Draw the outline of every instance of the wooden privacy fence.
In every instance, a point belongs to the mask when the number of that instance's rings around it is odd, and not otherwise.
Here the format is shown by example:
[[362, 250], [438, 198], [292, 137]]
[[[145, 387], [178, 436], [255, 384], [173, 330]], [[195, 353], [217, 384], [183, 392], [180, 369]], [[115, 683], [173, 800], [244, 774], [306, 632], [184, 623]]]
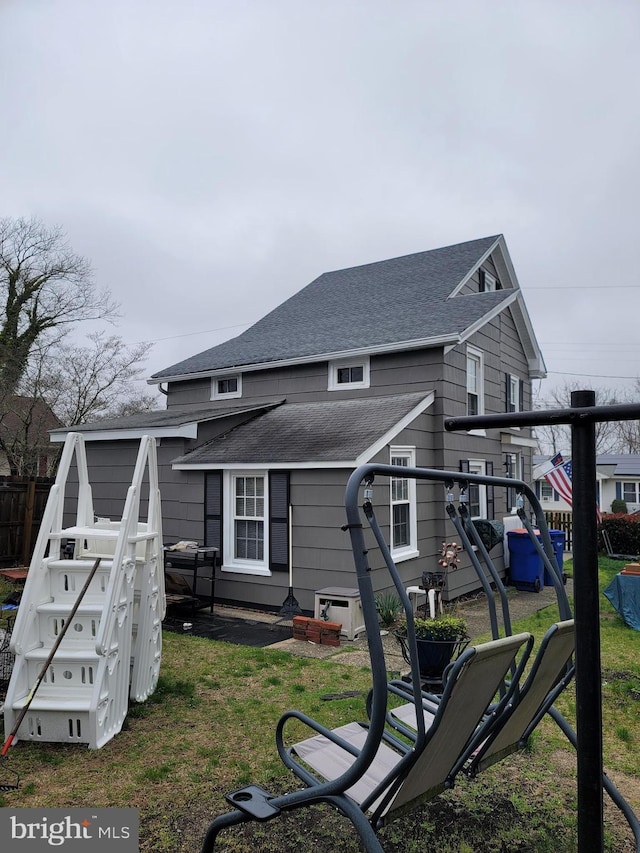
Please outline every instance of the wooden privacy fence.
[[50, 490], [55, 480], [47, 478], [32, 478], [0, 477], [0, 567], [4, 568], [29, 564], [34, 544]]
[[573, 551], [572, 535], [573, 537], [573, 517], [571, 512], [562, 512], [544, 511], [545, 519], [550, 530], [559, 530], [565, 532], [565, 540], [564, 549], [565, 553]]

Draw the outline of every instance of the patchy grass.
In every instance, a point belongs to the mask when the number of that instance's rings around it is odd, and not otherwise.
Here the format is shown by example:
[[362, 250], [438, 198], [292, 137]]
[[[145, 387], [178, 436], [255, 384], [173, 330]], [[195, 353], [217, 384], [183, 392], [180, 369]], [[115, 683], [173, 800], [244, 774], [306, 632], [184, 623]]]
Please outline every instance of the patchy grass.
[[[197, 853], [209, 819], [229, 809], [223, 794], [252, 781], [277, 795], [298, 784], [276, 755], [274, 733], [277, 720], [286, 709], [296, 707], [331, 727], [365, 717], [363, 697], [371, 683], [368, 669], [341, 663], [296, 657], [282, 651], [241, 647], [166, 632], [161, 677], [155, 694], [145, 703], [131, 707], [122, 732], [98, 752], [71, 745], [18, 743], [5, 760], [22, 775], [20, 790], [0, 795], [0, 807], [137, 806], [141, 817], [140, 849], [144, 853]], [[489, 769], [473, 782], [462, 780], [456, 788], [381, 831], [381, 844], [388, 853], [421, 853], [428, 848], [443, 853], [501, 853], [508, 850], [535, 853], [573, 853], [576, 848], [575, 756], [554, 724], [547, 719], [536, 732], [527, 751]], [[628, 629], [603, 597], [601, 618], [605, 762], [614, 780], [638, 811], [640, 799], [637, 771], [637, 747], [640, 740], [640, 633]], [[268, 824], [250, 824], [222, 833], [218, 849], [227, 853], [286, 853], [304, 847], [354, 853], [361, 848], [349, 823], [326, 806], [284, 816]], [[606, 805], [606, 850], [610, 853], [632, 852], [631, 834], [617, 811]], [[514, 626], [515, 630], [532, 630], [539, 639], [557, 615], [552, 607]], [[575, 692], [571, 687], [560, 700], [561, 710], [573, 722], [575, 718]], [[620, 563], [603, 561], [602, 586], [620, 569]], [[324, 702], [322, 697], [334, 693], [345, 698]]]

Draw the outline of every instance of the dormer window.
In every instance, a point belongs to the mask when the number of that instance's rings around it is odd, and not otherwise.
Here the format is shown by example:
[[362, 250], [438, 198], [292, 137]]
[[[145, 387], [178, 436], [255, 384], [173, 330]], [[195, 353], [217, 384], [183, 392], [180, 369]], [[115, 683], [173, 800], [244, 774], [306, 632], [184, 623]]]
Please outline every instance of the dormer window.
[[358, 388], [368, 388], [370, 384], [369, 379], [369, 359], [364, 357], [359, 359], [340, 360], [329, 363], [328, 390], [344, 390]]
[[241, 374], [237, 374], [220, 377], [214, 377], [212, 380], [212, 388], [211, 399], [221, 399], [238, 398], [242, 396], [242, 383]]
[[485, 270], [479, 270], [479, 292], [493, 292], [501, 288], [500, 284], [495, 276]]

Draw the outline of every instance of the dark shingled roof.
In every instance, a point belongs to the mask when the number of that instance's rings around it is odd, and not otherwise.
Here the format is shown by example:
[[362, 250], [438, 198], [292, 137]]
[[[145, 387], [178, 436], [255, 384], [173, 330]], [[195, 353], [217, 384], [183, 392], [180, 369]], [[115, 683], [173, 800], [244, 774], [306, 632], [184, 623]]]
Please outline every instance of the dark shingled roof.
[[202, 406], [193, 405], [186, 408], [173, 408], [161, 410], [154, 410], [116, 418], [103, 419], [80, 425], [53, 430], [51, 434], [74, 432], [88, 433], [96, 431], [115, 430], [133, 430], [178, 427], [186, 424], [195, 423], [221, 418], [231, 415], [256, 410], [260, 411], [270, 407], [279, 405], [284, 402], [284, 398], [278, 399], [266, 399], [250, 403], [239, 401], [222, 401]]
[[430, 396], [427, 392], [323, 402], [291, 403], [273, 409], [231, 430], [225, 434], [173, 461], [174, 465], [254, 464], [351, 462], [382, 437], [423, 401]]
[[152, 378], [160, 379], [222, 369], [323, 355], [460, 334], [513, 294], [512, 290], [463, 295], [449, 300], [450, 294], [479, 263], [481, 259], [500, 237], [493, 236], [442, 248], [323, 274], [237, 337], [158, 372]]

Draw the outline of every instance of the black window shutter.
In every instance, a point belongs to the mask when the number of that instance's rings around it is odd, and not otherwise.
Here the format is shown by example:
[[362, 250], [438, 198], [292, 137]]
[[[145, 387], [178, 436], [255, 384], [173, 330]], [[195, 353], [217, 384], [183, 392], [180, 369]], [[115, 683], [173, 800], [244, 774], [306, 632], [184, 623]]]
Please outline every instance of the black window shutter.
[[524, 411], [524, 383], [521, 378], [519, 381], [519, 411], [522, 412]]
[[484, 292], [485, 290], [486, 285], [485, 280], [485, 271], [481, 269], [479, 271], [479, 292]]
[[[492, 484], [488, 484], [486, 487], [487, 519], [493, 519], [495, 515], [495, 510], [494, 487]], [[493, 476], [494, 469], [493, 462], [488, 461], [485, 463], [486, 467], [486, 472], [487, 476]]]
[[205, 534], [204, 539], [205, 545], [219, 548], [219, 555], [221, 562], [223, 557], [223, 536], [222, 532], [223, 512], [222, 477], [222, 471], [215, 471], [206, 473], [205, 482]]
[[269, 473], [269, 521], [270, 525], [269, 546], [269, 563], [271, 571], [289, 571], [289, 533], [290, 473], [286, 471], [275, 471]]
[[505, 372], [505, 412], [510, 412], [511, 396], [511, 389], [510, 374]]

